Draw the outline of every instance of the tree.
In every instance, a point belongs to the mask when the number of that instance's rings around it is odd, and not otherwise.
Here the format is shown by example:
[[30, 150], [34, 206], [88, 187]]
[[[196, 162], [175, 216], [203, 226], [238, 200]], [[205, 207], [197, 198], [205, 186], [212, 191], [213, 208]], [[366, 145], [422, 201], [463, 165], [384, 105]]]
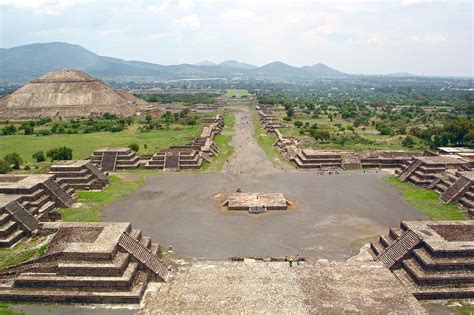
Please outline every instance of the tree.
[[11, 171], [11, 167], [9, 163], [5, 161], [0, 160], [0, 174], [6, 174], [10, 172]]
[[134, 151], [137, 152], [139, 151], [139, 145], [135, 143], [133, 143], [128, 146], [128, 147]]
[[43, 151], [39, 151], [35, 153], [31, 156], [37, 161], [35, 162], [42, 162], [46, 160], [46, 159], [45, 155]]
[[406, 136], [402, 142], [402, 145], [405, 147], [411, 148], [415, 143], [415, 141], [413, 137], [409, 135], [407, 136]]
[[23, 160], [22, 159], [18, 153], [14, 152], [14, 153], [7, 154], [4, 158], [4, 161], [10, 166], [14, 169], [19, 169], [21, 164], [23, 164]]
[[65, 147], [59, 147], [48, 151], [46, 155], [48, 155], [46, 156], [52, 160], [50, 161], [61, 160], [71, 160], [73, 155], [73, 150], [70, 148], [63, 146]]
[[295, 121], [294, 124], [297, 128], [301, 128], [303, 125], [304, 124], [300, 121]]

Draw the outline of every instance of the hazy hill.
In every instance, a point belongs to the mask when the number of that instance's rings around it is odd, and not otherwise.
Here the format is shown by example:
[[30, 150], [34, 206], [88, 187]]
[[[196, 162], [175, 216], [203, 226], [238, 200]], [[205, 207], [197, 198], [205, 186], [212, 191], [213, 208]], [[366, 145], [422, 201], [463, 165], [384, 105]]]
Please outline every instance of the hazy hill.
[[228, 60], [219, 64], [219, 66], [230, 68], [241, 69], [253, 69], [258, 67], [250, 64], [244, 63], [239, 62], [235, 60]]
[[94, 76], [111, 79], [133, 77], [160, 79], [175, 79], [192, 78], [239, 77], [304, 78], [331, 77], [338, 77], [347, 75], [322, 64], [318, 64], [308, 67], [294, 67], [281, 62], [274, 62], [258, 67], [233, 60], [229, 60], [218, 64], [208, 61], [204, 61], [194, 65], [187, 64], [173, 65], [168, 66], [139, 61], [129, 61], [117, 58], [100, 56], [78, 45], [60, 42], [32, 44], [5, 49], [0, 49], [0, 81], [27, 81], [38, 77], [50, 71], [68, 68], [84, 71]]

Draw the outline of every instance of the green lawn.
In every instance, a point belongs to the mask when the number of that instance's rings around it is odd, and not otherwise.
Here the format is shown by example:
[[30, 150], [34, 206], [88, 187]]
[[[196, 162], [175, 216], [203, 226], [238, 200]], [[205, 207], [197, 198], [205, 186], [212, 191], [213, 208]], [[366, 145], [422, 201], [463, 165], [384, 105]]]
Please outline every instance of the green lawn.
[[403, 182], [392, 176], [387, 178], [386, 182], [391, 185], [400, 188], [402, 191], [404, 200], [417, 209], [424, 213], [433, 220], [461, 220], [468, 219], [469, 215], [461, 211], [457, 205], [453, 204], [443, 204], [438, 199], [438, 195], [435, 191], [419, 187], [411, 183]]
[[142, 186], [144, 182], [144, 176], [139, 176], [137, 180], [125, 180], [118, 176], [110, 176], [110, 184], [104, 191], [79, 191], [76, 205], [81, 206], [78, 208], [65, 208], [61, 209], [61, 216], [63, 221], [76, 222], [95, 222], [100, 221], [101, 214], [100, 212], [100, 208], [128, 194]]
[[[29, 136], [24, 135], [0, 136], [0, 159], [8, 153], [17, 152], [26, 161], [31, 164], [33, 161], [32, 154], [41, 150], [45, 152], [53, 148], [61, 146], [66, 146], [73, 149], [73, 159], [83, 159], [89, 157], [96, 149], [104, 147], [112, 147], [116, 146], [125, 147], [132, 143], [136, 143], [140, 145], [140, 149], [139, 154], [152, 154], [163, 148], [173, 145], [182, 145], [188, 143], [192, 137], [198, 136], [202, 130], [202, 126], [199, 125], [193, 126], [171, 125], [169, 130], [156, 130], [148, 132], [137, 132], [138, 125], [132, 125], [129, 129], [116, 133], [104, 132], [87, 134], [38, 136], [33, 135]], [[145, 150], [144, 144], [148, 145]]]

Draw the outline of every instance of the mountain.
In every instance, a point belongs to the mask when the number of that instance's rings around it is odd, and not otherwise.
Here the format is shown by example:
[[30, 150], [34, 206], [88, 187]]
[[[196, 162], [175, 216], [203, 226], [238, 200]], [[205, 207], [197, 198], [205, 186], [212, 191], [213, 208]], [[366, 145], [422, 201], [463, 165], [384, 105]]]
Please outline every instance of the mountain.
[[239, 62], [235, 60], [228, 60], [219, 64], [219, 66], [228, 68], [243, 69], [253, 69], [258, 67], [250, 64], [248, 64]]
[[346, 76], [348, 75], [337, 70], [331, 68], [321, 63], [318, 63], [311, 66], [305, 66], [301, 67], [308, 72], [315, 74], [319, 76], [332, 77]]
[[332, 77], [339, 78], [347, 75], [322, 64], [318, 64], [308, 67], [294, 67], [281, 62], [274, 62], [258, 67], [233, 60], [228, 60], [218, 64], [208, 61], [204, 61], [194, 65], [188, 64], [171, 65], [167, 66], [140, 61], [132, 61], [98, 55], [81, 46], [62, 42], [32, 44], [5, 49], [0, 48], [0, 81], [7, 82], [23, 82], [32, 80], [52, 71], [63, 69], [73, 69], [82, 71], [96, 77], [113, 80], [156, 79], [226, 78], [239, 77], [248, 77], [295, 78], [309, 79], [321, 77]]
[[199, 62], [194, 64], [194, 66], [215, 66], [216, 64], [216, 63], [206, 60]]

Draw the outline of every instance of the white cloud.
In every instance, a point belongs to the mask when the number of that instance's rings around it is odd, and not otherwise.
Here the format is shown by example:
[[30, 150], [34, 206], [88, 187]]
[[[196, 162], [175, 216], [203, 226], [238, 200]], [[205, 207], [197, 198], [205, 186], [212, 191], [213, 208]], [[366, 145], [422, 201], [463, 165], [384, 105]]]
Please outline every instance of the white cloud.
[[415, 35], [408, 38], [408, 42], [417, 43], [423, 43], [434, 44], [446, 42], [448, 41], [448, 39], [444, 34], [438, 33], [427, 33], [429, 34]]
[[77, 3], [77, 0], [53, 0], [55, 1], [49, 0], [0, 0], [0, 6], [11, 6], [16, 7], [22, 9], [31, 9], [37, 12], [49, 15], [56, 15], [60, 13], [65, 9]]
[[180, 0], [179, 3], [178, 7], [182, 10], [188, 11], [189, 10], [193, 9], [194, 5], [194, 4], [193, 0]]
[[196, 14], [191, 15], [185, 16], [177, 20], [176, 19], [176, 23], [180, 28], [195, 30], [200, 28], [201, 24], [200, 25], [200, 20]]
[[231, 10], [226, 12], [221, 16], [224, 20], [233, 21], [240, 21], [248, 19], [253, 17], [254, 15], [252, 11], [243, 9], [233, 9]]
[[151, 12], [156, 13], [162, 13], [168, 10], [170, 5], [169, 6], [170, 2], [169, 0], [165, 0], [150, 6], [148, 8]]

